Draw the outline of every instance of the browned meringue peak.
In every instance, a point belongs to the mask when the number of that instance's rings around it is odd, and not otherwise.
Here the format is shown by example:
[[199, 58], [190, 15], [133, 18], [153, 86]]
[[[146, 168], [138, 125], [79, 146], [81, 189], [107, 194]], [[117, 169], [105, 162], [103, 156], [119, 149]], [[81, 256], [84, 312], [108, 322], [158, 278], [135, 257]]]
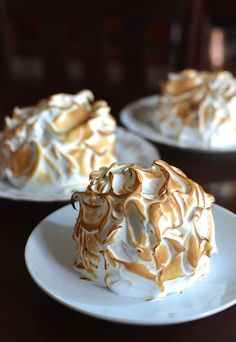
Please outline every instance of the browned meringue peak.
[[[214, 224], [211, 211], [213, 196], [205, 193], [201, 186], [188, 178], [183, 172], [161, 160], [156, 160], [148, 169], [135, 164], [118, 165], [114, 163], [109, 167], [103, 167], [91, 173], [90, 182], [85, 192], [76, 192], [72, 197], [72, 203], [79, 200], [80, 206], [80, 212], [74, 228], [73, 238], [76, 242], [77, 250], [77, 257], [75, 266], [85, 278], [103, 284], [113, 290], [113, 279], [118, 271], [120, 280], [126, 273], [138, 275], [155, 283], [161, 291], [165, 291], [165, 282], [181, 277], [192, 277], [197, 269], [198, 263], [202, 256], [211, 256], [211, 250], [215, 248], [214, 233]], [[99, 276], [102, 270], [103, 277]]]
[[184, 121], [188, 121], [188, 117], [192, 115], [191, 120], [187, 123], [191, 125], [191, 121], [198, 120], [199, 110], [205, 99], [210, 96], [212, 100], [217, 99], [219, 96], [223, 98], [225, 102], [229, 101], [232, 97], [236, 95], [236, 82], [232, 74], [227, 71], [211, 72], [203, 71], [199, 71], [192, 69], [186, 69], [178, 73], [169, 73], [167, 81], [163, 83], [161, 97], [161, 106], [167, 103], [171, 106], [173, 114], [175, 114], [182, 118]]
[[74, 95], [66, 94], [57, 94], [41, 101], [36, 106], [21, 108], [15, 108], [11, 117], [6, 117], [3, 135], [0, 141], [0, 177], [7, 179], [16, 186], [22, 188], [28, 185], [33, 188], [38, 184], [53, 185], [57, 187], [64, 187], [71, 181], [76, 184], [76, 181], [83, 182], [87, 179], [89, 174], [94, 168], [98, 168], [102, 165], [107, 165], [116, 160], [114, 144], [115, 144], [115, 130], [116, 124], [114, 119], [110, 114], [110, 109], [105, 101], [94, 101], [94, 94], [88, 90], [84, 90]]

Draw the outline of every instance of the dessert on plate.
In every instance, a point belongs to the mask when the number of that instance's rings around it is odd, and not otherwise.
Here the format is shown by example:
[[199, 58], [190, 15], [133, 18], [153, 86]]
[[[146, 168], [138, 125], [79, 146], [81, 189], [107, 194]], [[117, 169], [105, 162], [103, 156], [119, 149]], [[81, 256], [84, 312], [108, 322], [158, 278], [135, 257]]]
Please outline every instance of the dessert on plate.
[[73, 238], [76, 243], [76, 258], [74, 266], [79, 273], [81, 278], [106, 287], [120, 295], [142, 298], [147, 300], [164, 298], [168, 294], [172, 292], [180, 292], [186, 287], [203, 278], [210, 272], [210, 258], [213, 252], [217, 251], [215, 240], [215, 231], [212, 210], [213, 196], [204, 192], [201, 186], [189, 179], [183, 172], [161, 160], [156, 160], [150, 167], [146, 168], [136, 164], [112, 164], [108, 167], [102, 167], [90, 174], [90, 183], [85, 192], [75, 192], [72, 196], [72, 203], [74, 207], [79, 200], [79, 214], [74, 227]]
[[205, 146], [209, 148], [222, 148], [236, 145], [236, 80], [231, 73], [226, 71], [214, 72], [199, 71], [191, 69], [186, 69], [178, 73], [169, 73], [167, 81], [162, 83], [162, 91], [157, 105], [153, 112], [149, 114], [149, 120], [153, 126], [157, 128], [163, 135], [176, 139], [183, 144], [194, 143]]
[[88, 90], [84, 90], [74, 95], [66, 94], [57, 94], [41, 101], [36, 106], [21, 108], [14, 108], [12, 118], [6, 117], [4, 131], [0, 140], [0, 179], [9, 181], [15, 187], [29, 192], [36, 191], [43, 193], [66, 191], [87, 185], [89, 173], [103, 165], [109, 165], [116, 160], [115, 149], [115, 133], [116, 123], [110, 113], [110, 109], [105, 101], [94, 101], [94, 94]]

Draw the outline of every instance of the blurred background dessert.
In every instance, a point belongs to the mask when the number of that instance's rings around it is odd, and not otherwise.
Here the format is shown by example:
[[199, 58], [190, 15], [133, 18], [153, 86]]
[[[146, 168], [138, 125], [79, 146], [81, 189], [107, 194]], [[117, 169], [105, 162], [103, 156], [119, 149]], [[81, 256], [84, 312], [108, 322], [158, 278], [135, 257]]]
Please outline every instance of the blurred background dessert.
[[89, 173], [93, 170], [103, 165], [108, 165], [116, 160], [115, 145], [115, 136], [116, 122], [110, 113], [110, 109], [105, 101], [94, 101], [94, 94], [88, 90], [84, 90], [74, 95], [66, 94], [57, 94], [41, 101], [35, 106], [14, 109], [12, 117], [5, 117], [5, 127], [0, 142], [0, 176], [2, 180], [6, 180], [16, 187], [32, 193], [36, 191], [43, 193], [69, 192], [87, 185]]
[[167, 80], [162, 83], [162, 91], [157, 106], [149, 116], [150, 123], [160, 132], [165, 135], [173, 138], [183, 144], [197, 146], [203, 146], [210, 149], [223, 149], [226, 147], [236, 147], [236, 80], [231, 73], [225, 71], [215, 72], [197, 71], [193, 69], [186, 69], [178, 73], [170, 73]]

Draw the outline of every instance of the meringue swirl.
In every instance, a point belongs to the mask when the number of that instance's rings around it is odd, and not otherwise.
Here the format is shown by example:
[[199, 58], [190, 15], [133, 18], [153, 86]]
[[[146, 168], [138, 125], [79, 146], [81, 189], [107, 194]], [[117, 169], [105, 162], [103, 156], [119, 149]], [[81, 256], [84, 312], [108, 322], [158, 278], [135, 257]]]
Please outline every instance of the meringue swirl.
[[235, 113], [236, 105], [236, 81], [232, 74], [226, 71], [214, 72], [201, 72], [191, 69], [186, 69], [179, 73], [169, 73], [167, 81], [162, 84], [162, 91], [159, 103], [154, 114], [150, 119], [153, 124], [165, 135], [173, 137], [181, 141], [186, 142], [190, 141], [195, 142], [199, 142], [209, 147], [218, 147], [236, 145], [236, 117]]
[[110, 109], [105, 101], [94, 101], [94, 94], [88, 90], [84, 90], [74, 95], [66, 94], [57, 94], [39, 102], [36, 106], [14, 109], [12, 118], [6, 117], [3, 135], [0, 141], [0, 178], [5, 179], [18, 188], [22, 188], [27, 191], [38, 190], [45, 192], [55, 191], [71, 187], [75, 189], [79, 186], [88, 184], [89, 173], [102, 165], [109, 165], [116, 160], [115, 149], [115, 132], [116, 124], [114, 119], [110, 114]]
[[114, 163], [109, 167], [103, 167], [91, 173], [90, 182], [85, 192], [77, 192], [72, 195], [72, 203], [79, 201], [79, 214], [74, 228], [73, 237], [76, 243], [76, 253], [75, 269], [79, 271], [81, 278], [109, 288], [113, 292], [123, 295], [148, 299], [162, 298], [171, 292], [180, 292], [182, 289], [208, 274], [211, 254], [216, 251], [214, 223], [211, 210], [214, 199], [212, 195], [205, 193], [201, 186], [186, 177], [184, 173], [163, 161], [159, 160], [154, 162], [148, 169], [135, 164], [118, 165]]

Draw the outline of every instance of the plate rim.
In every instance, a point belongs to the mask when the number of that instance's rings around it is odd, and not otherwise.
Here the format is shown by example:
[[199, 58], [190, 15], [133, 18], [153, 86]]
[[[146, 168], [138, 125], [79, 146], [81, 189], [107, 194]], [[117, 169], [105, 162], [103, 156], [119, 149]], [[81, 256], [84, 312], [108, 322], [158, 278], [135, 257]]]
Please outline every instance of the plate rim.
[[[138, 133], [143, 137], [147, 139], [152, 142], [158, 143], [169, 146], [173, 148], [194, 153], [201, 154], [211, 154], [215, 155], [220, 154], [232, 154], [236, 153], [236, 146], [231, 148], [221, 148], [223, 149], [215, 148], [209, 148], [203, 145], [197, 145], [197, 148], [193, 145], [184, 146], [181, 142], [170, 137], [164, 135], [156, 129], [137, 119], [133, 111], [144, 105], [150, 107], [159, 101], [160, 95], [156, 94], [139, 98], [129, 103], [123, 107], [120, 111], [120, 121], [125, 127], [131, 131]], [[149, 131], [150, 135], [143, 132], [143, 126]]]
[[[96, 313], [91, 310], [79, 307], [78, 305], [74, 305], [63, 299], [63, 297], [51, 292], [43, 284], [36, 276], [32, 270], [30, 265], [29, 256], [29, 247], [34, 235], [39, 230], [42, 223], [46, 220], [55, 215], [59, 215], [57, 213], [71, 206], [68, 204], [52, 212], [41, 220], [34, 228], [31, 232], [29, 236], [25, 245], [24, 254], [24, 259], [27, 270], [30, 276], [37, 286], [52, 299], [66, 307], [67, 307], [75, 311], [95, 318], [102, 319], [106, 321], [131, 325], [146, 326], [164, 326], [169, 325], [180, 324], [189, 322], [209, 317], [225, 310], [231, 307], [236, 304], [236, 297], [232, 300], [216, 308], [203, 312], [199, 314], [193, 314], [186, 317], [183, 317], [180, 319], [175, 318], [166, 320], [166, 318], [157, 322], [152, 321], [131, 319], [114, 317], [109, 316], [102, 313]], [[225, 214], [233, 216], [236, 221], [236, 214], [228, 209], [221, 206], [215, 203], [213, 206], [217, 210], [225, 212]], [[112, 295], [116, 296], [115, 294]]]

